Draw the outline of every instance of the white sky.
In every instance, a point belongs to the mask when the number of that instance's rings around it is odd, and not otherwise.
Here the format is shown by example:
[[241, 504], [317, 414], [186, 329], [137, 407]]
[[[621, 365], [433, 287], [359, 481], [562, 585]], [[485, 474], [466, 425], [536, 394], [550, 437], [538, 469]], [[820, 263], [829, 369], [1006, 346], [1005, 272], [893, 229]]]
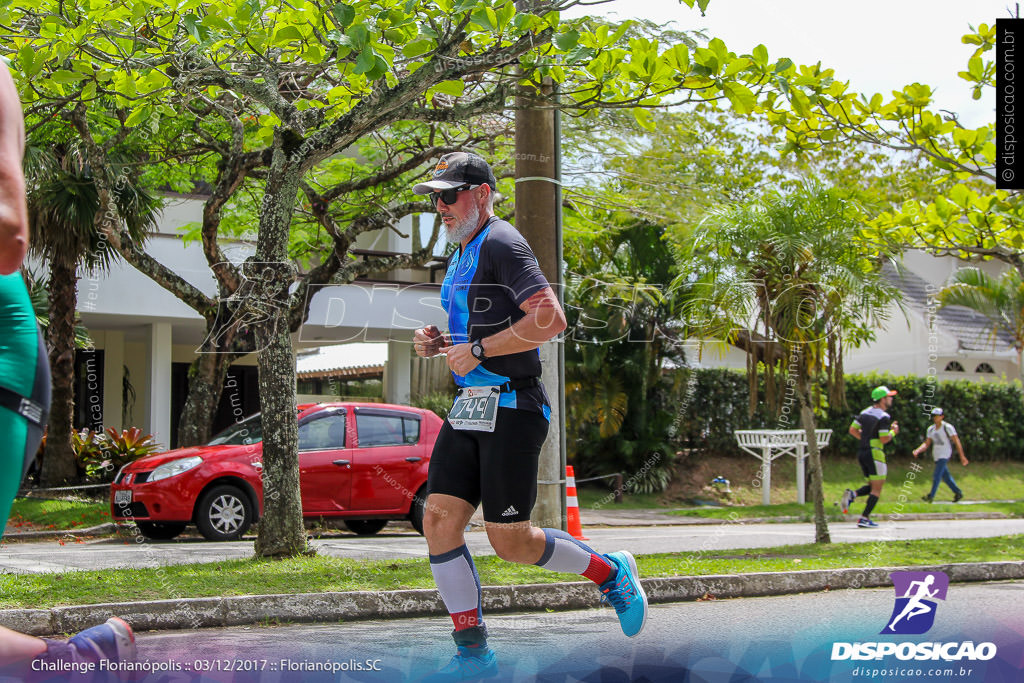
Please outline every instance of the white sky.
[[854, 92], [890, 94], [893, 90], [916, 81], [934, 87], [938, 106], [958, 113], [966, 126], [979, 126], [994, 120], [994, 95], [989, 89], [980, 101], [972, 101], [968, 83], [958, 78], [974, 48], [960, 42], [960, 37], [969, 31], [969, 25], [994, 24], [996, 18], [1006, 18], [1016, 5], [1002, 0], [859, 0], [851, 3], [832, 0], [711, 0], [705, 17], [675, 0], [619, 0], [567, 13], [570, 17], [585, 13], [614, 14], [617, 18], [642, 17], [663, 23], [676, 21], [676, 27], [685, 30], [706, 29], [709, 36], [721, 38], [730, 50], [738, 54], [748, 53], [759, 43], [765, 45], [772, 60], [787, 56], [799, 65], [819, 62], [835, 71], [837, 79], [850, 81]]

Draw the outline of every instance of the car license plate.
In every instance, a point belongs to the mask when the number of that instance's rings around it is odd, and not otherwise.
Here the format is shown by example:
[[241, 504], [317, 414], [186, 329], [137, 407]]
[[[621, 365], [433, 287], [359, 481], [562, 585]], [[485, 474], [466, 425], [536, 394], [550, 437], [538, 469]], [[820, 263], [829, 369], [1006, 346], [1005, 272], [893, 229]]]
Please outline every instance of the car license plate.
[[132, 500], [132, 490], [128, 489], [129, 490], [119, 490], [115, 491], [114, 500], [115, 505], [125, 507], [131, 504]]
[[500, 391], [499, 386], [477, 386], [460, 388], [459, 394], [448, 416], [448, 421], [454, 429], [493, 432], [497, 413]]

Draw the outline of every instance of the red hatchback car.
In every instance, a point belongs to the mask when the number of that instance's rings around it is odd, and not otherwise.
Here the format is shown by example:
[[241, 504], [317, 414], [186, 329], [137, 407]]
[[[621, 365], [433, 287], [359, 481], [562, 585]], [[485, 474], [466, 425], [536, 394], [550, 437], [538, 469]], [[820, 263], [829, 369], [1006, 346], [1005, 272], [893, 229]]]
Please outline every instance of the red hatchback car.
[[[298, 406], [298, 450], [303, 516], [308, 519], [341, 518], [349, 529], [360, 535], [375, 534], [390, 520], [408, 519], [421, 534], [428, 464], [442, 421], [432, 411], [389, 404], [334, 403]], [[116, 476], [110, 493], [113, 519], [135, 522], [143, 535], [153, 539], [169, 539], [178, 535], [192, 522], [207, 540], [237, 540], [261, 515], [264, 497], [273, 494], [262, 483], [262, 427], [259, 413], [227, 428], [203, 446], [178, 449], [144, 457], [125, 466]]]

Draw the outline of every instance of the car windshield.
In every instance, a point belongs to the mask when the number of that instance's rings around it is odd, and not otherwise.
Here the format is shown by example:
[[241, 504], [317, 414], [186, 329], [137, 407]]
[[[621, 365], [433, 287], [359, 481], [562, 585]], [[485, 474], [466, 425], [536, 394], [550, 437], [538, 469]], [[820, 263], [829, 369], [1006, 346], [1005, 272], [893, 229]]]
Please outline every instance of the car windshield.
[[248, 445], [262, 441], [262, 427], [260, 413], [252, 416], [234, 424], [219, 433], [209, 441], [207, 445]]

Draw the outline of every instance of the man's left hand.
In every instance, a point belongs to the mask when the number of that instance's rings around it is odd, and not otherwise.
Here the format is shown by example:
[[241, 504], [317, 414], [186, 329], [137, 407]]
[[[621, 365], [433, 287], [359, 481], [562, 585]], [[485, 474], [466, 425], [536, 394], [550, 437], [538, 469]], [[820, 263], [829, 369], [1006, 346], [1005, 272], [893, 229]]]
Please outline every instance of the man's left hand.
[[463, 377], [465, 376], [480, 364], [480, 361], [473, 356], [471, 351], [472, 343], [462, 343], [450, 347], [447, 352], [447, 360], [449, 368], [456, 374]]

